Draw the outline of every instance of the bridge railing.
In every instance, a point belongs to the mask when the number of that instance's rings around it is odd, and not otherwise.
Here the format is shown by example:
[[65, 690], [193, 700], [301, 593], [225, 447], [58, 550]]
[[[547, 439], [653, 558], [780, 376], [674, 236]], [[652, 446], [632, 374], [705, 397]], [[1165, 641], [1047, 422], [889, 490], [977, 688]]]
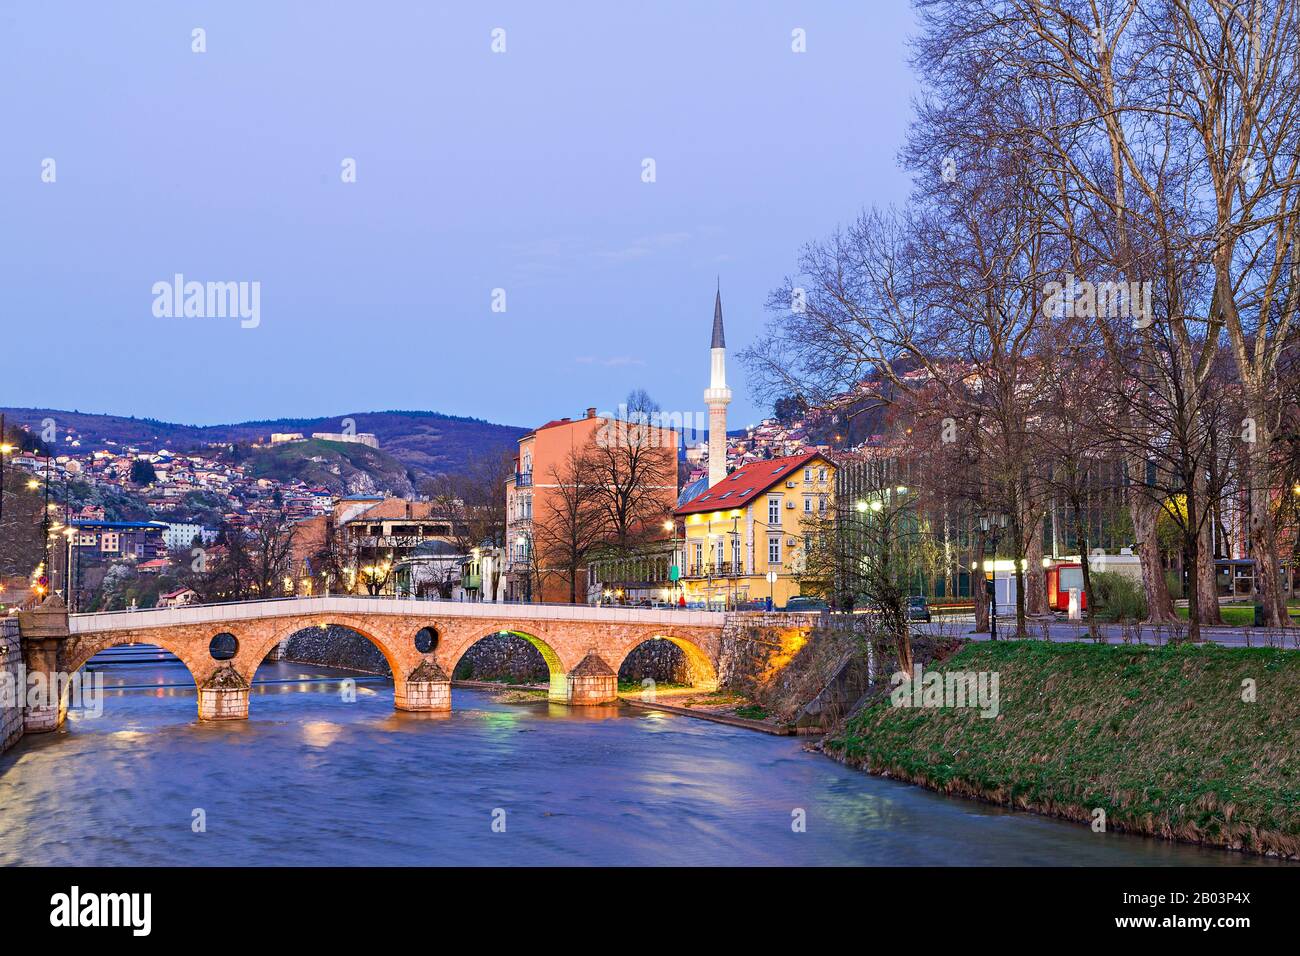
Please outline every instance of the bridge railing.
[[698, 607], [682, 608], [668, 602], [649, 608], [639, 606], [610, 603], [539, 602], [535, 601], [511, 600], [490, 601], [484, 600], [467, 601], [428, 596], [381, 594], [371, 595], [341, 592], [324, 594], [308, 595], [295, 595], [228, 601], [194, 603], [170, 606], [166, 608], [131, 608], [73, 613], [71, 617], [114, 615], [204, 607], [224, 607], [285, 602], [295, 602], [324, 599], [344, 599], [374, 601], [382, 600], [407, 602], [414, 601], [456, 606], [469, 605], [524, 607], [570, 608], [616, 610], [689, 612], [702, 610]]
[[507, 617], [522, 620], [566, 620], [591, 622], [661, 624], [681, 626], [721, 627], [725, 619], [724, 613], [673, 608], [646, 609], [614, 606], [551, 604], [516, 602], [474, 602], [366, 595], [323, 595], [273, 598], [250, 601], [193, 604], [176, 607], [88, 613], [69, 615], [69, 626], [73, 633], [198, 623], [211, 623], [297, 615], [362, 614], [420, 615], [475, 618]]

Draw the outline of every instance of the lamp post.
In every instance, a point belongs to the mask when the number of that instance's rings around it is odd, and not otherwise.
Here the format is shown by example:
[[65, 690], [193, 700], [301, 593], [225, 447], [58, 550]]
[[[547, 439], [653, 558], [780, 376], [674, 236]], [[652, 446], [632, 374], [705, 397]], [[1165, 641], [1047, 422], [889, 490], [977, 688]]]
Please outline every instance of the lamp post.
[[732, 516], [733, 526], [731, 531], [730, 576], [731, 607], [735, 609], [737, 602], [737, 587], [739, 547], [739, 536], [738, 525], [740, 514], [737, 510]]
[[671, 593], [679, 587], [681, 575], [681, 560], [678, 555], [676, 524], [675, 520], [664, 520], [663, 527], [670, 537], [670, 555], [668, 571], [669, 583], [669, 588], [665, 590], [665, 603], [672, 603]]
[[1007, 524], [1007, 516], [1001, 513], [981, 516], [980, 521], [981, 530], [987, 535], [991, 533], [993, 556], [991, 564], [992, 582], [992, 587], [989, 595], [990, 599], [990, 640], [997, 641], [997, 598], [996, 591], [997, 549], [1001, 531]]
[[774, 599], [774, 586], [779, 576], [778, 572], [774, 570], [770, 570], [765, 574], [766, 579], [769, 584], [769, 588], [768, 611], [775, 610]]
[[46, 580], [46, 594], [52, 587], [52, 578], [50, 560], [50, 535], [51, 531], [50, 508], [50, 480], [51, 456], [47, 453], [45, 460], [44, 489], [44, 503], [42, 523], [43, 551], [43, 575]]

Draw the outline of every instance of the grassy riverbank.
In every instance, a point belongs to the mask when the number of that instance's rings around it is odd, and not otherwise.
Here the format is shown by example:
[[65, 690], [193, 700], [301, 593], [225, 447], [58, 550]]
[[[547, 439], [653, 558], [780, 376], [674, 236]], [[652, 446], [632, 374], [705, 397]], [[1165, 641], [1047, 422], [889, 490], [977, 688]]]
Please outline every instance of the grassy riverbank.
[[[1106, 810], [1106, 828], [1300, 858], [1300, 654], [1269, 649], [1071, 644], [1040, 642], [971, 643], [938, 666], [944, 671], [996, 672], [999, 676], [999, 716], [984, 719], [976, 708], [905, 708], [892, 706], [887, 696], [864, 709], [824, 745], [828, 754], [873, 772], [910, 781], [940, 791], [1090, 823], [1096, 807]], [[1243, 702], [1243, 680], [1255, 681], [1256, 702]]]
[[[1254, 625], [1254, 604], [1222, 604], [1219, 609], [1224, 625], [1233, 626], [1250, 627]], [[1300, 605], [1290, 604], [1288, 608], [1288, 614], [1294, 622], [1300, 622]], [[1183, 620], [1188, 620], [1189, 612], [1186, 606], [1175, 607], [1175, 613]]]

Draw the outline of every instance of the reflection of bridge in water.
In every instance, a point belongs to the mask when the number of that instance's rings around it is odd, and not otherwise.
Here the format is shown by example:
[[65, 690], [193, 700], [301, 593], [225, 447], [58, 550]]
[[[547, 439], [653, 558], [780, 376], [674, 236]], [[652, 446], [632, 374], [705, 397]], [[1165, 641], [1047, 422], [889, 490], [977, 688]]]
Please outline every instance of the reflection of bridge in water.
[[[273, 649], [291, 635], [308, 628], [343, 627], [369, 640], [384, 655], [393, 675], [396, 709], [413, 711], [443, 711], [451, 708], [450, 677], [462, 656], [475, 642], [494, 634], [514, 634], [530, 642], [542, 654], [550, 673], [550, 700], [577, 705], [610, 703], [617, 698], [617, 670], [629, 653], [647, 640], [668, 640], [683, 650], [694, 686], [715, 688], [725, 614], [716, 612], [526, 604], [467, 603], [335, 596], [257, 601], [148, 610], [69, 615], [57, 596], [19, 617], [28, 671], [73, 674], [101, 651], [123, 644], [154, 644], [172, 653], [184, 664], [196, 684], [201, 719], [246, 719], [254, 672]], [[28, 714], [28, 730], [52, 729], [62, 722], [66, 700], [41, 715]]]

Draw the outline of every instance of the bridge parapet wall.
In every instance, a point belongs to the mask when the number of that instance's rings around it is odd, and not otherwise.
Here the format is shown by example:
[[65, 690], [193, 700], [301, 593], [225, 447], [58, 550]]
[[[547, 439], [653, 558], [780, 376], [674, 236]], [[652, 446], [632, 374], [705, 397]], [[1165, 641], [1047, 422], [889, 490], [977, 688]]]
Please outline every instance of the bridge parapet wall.
[[25, 691], [25, 674], [18, 621], [13, 617], [0, 618], [0, 753], [17, 742], [23, 734]]

